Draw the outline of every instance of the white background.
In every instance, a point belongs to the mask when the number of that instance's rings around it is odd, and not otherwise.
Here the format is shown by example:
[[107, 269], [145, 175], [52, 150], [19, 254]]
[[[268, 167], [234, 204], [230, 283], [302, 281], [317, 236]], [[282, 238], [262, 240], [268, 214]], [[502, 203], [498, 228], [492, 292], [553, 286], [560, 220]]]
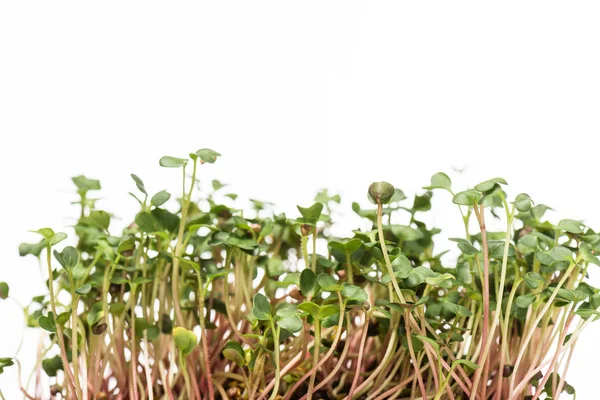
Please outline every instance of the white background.
[[[509, 181], [509, 195], [525, 192], [556, 210], [551, 219], [571, 217], [600, 228], [600, 214], [596, 197], [600, 92], [600, 5], [596, 2], [284, 2], [75, 2], [3, 1], [0, 5], [0, 280], [9, 282], [12, 295], [22, 303], [45, 291], [36, 259], [18, 257], [18, 243], [38, 239], [26, 230], [48, 226], [71, 233], [69, 226], [78, 212], [68, 204], [75, 198], [70, 177], [80, 173], [103, 180], [102, 207], [122, 217], [121, 226], [133, 217], [136, 203], [126, 193], [135, 189], [128, 173], [138, 173], [152, 192], [162, 189], [177, 191], [179, 175], [157, 165], [162, 155], [182, 156], [201, 147], [210, 147], [224, 154], [217, 164], [201, 168], [201, 179], [217, 177], [248, 197], [270, 200], [295, 218], [295, 204], [308, 205], [319, 187], [331, 187], [346, 198], [342, 211], [350, 217], [350, 200], [364, 202], [367, 185], [374, 180], [388, 180], [411, 195], [429, 183], [429, 176], [440, 170], [451, 173], [459, 189], [499, 175]], [[25, 380], [33, 363], [38, 334], [30, 331], [22, 335], [22, 313], [13, 302], [0, 302], [0, 356], [13, 356], [22, 336], [25, 342], [19, 357], [24, 363]], [[579, 400], [596, 399], [599, 322], [581, 337], [568, 379], [579, 391]], [[447, 194], [435, 196], [435, 224], [460, 234], [460, 219]], [[15, 366], [0, 376], [0, 386], [8, 400], [18, 398]], [[595, 284], [600, 287], [599, 273], [592, 271]], [[460, 176], [451, 167], [466, 168]]]

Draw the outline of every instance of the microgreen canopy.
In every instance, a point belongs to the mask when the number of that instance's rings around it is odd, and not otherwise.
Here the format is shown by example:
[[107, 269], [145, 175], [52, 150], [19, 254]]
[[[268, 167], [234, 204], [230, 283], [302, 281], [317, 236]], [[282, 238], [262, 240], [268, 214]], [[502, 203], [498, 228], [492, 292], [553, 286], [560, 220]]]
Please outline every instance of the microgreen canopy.
[[[160, 166], [181, 169], [182, 193], [153, 192], [139, 176], [131, 174], [139, 208], [121, 231], [114, 228], [112, 212], [98, 208], [88, 192], [102, 189], [99, 181], [81, 176], [73, 178], [80, 214], [72, 235], [45, 228], [35, 230], [36, 241], [19, 246], [20, 255], [37, 257], [47, 268], [47, 294], [36, 296], [25, 310], [28, 326], [47, 333], [40, 365], [48, 379], [36, 381], [35, 393], [57, 392], [65, 398], [111, 398], [124, 394], [129, 398], [271, 398], [389, 398], [393, 396], [440, 399], [513, 399], [543, 395], [553, 398], [576, 391], [565, 379], [571, 352], [583, 328], [600, 316], [600, 290], [586, 281], [590, 270], [599, 265], [600, 235], [583, 222], [567, 218], [554, 223], [545, 215], [551, 208], [534, 202], [525, 192], [511, 198], [504, 178], [492, 178], [470, 188], [454, 189], [451, 178], [443, 172], [434, 174], [425, 190], [409, 201], [403, 191], [384, 181], [368, 186], [368, 198], [376, 207], [353, 203], [350, 209], [360, 217], [363, 228], [332, 237], [333, 226], [351, 210], [342, 210], [341, 196], [322, 189], [311, 206], [298, 206], [296, 215], [277, 214], [272, 203], [254, 199], [246, 209], [218, 179], [208, 182], [213, 191], [196, 193], [203, 169], [222, 155], [205, 147], [184, 158], [162, 156]], [[445, 248], [439, 251], [435, 238], [443, 232], [422, 215], [438, 212], [433, 195], [455, 204], [463, 224]], [[9, 298], [9, 285], [0, 281], [0, 300]], [[0, 373], [14, 362], [9, 358], [0, 358]], [[489, 218], [498, 218], [506, 227], [485, 223]]]

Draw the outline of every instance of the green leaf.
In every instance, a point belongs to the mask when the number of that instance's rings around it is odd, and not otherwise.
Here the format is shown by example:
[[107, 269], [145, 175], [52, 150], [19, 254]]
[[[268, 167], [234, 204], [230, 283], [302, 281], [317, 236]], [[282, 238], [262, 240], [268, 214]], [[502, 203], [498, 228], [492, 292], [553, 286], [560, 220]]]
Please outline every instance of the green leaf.
[[298, 309], [307, 313], [314, 317], [316, 319], [320, 318], [319, 317], [321, 307], [314, 303], [315, 302], [306, 301], [298, 305]]
[[91, 290], [91, 284], [87, 283], [74, 291], [76, 292], [76, 293], [81, 295], [85, 295], [89, 293]]
[[151, 198], [151, 204], [156, 207], [159, 207], [165, 203], [170, 199], [171, 196], [172, 195], [165, 190], [162, 190], [157, 193]]
[[37, 233], [43, 236], [45, 239], [50, 240], [54, 237], [55, 233], [51, 228], [42, 228], [36, 231], [31, 231]]
[[225, 345], [222, 352], [223, 356], [229, 360], [235, 362], [239, 367], [243, 367], [245, 364], [245, 353], [242, 347], [238, 342], [232, 341], [228, 341]]
[[493, 188], [496, 184], [500, 184], [507, 185], [507, 182], [502, 178], [495, 178], [482, 182], [475, 186], [475, 189], [480, 192], [485, 192]]
[[302, 320], [296, 315], [290, 315], [292, 316], [287, 316], [282, 318], [278, 320], [277, 324], [282, 328], [287, 330], [293, 333], [298, 332], [302, 329], [303, 325]]
[[419, 285], [425, 282], [427, 278], [433, 278], [437, 276], [437, 273], [426, 267], [422, 266], [418, 266], [410, 271], [408, 276], [406, 279], [406, 286], [413, 287]]
[[21, 243], [19, 246], [19, 254], [22, 258], [23, 257], [30, 254], [35, 256], [36, 257], [40, 257], [41, 251], [45, 248], [46, 244], [46, 239], [42, 239], [39, 243], [32, 244], [26, 243]]
[[479, 201], [480, 197], [480, 193], [474, 190], [470, 189], [465, 191], [460, 192], [455, 195], [452, 200], [454, 204], [469, 206], [472, 206]]
[[137, 214], [135, 218], [135, 222], [136, 224], [142, 232], [148, 232], [146, 233], [156, 232], [161, 230], [159, 225], [151, 213], [146, 211], [142, 211]]
[[63, 365], [61, 357], [58, 355], [53, 356], [55, 357], [44, 359], [42, 362], [42, 367], [45, 373], [50, 377], [55, 377], [58, 371], [63, 369]]
[[344, 282], [342, 289], [341, 294], [346, 298], [350, 300], [355, 300], [359, 302], [364, 302], [368, 300], [368, 295], [366, 291], [361, 287], [345, 283]]
[[53, 246], [61, 242], [65, 239], [67, 238], [67, 234], [63, 232], [57, 232], [50, 240], [50, 246]]
[[213, 150], [207, 148], [203, 148], [196, 151], [195, 154], [204, 162], [212, 164], [216, 161], [217, 157], [221, 156], [221, 154]]
[[524, 295], [518, 296], [515, 300], [515, 304], [520, 308], [527, 308], [535, 301], [537, 297], [535, 294], [530, 293]]
[[394, 186], [387, 182], [374, 182], [369, 186], [368, 193], [368, 198], [371, 203], [376, 204], [378, 203], [378, 199], [383, 205], [389, 203], [395, 193]]
[[539, 204], [533, 207], [532, 206], [531, 212], [533, 216], [535, 221], [541, 221], [541, 219], [544, 215], [547, 210], [551, 210], [553, 209], [543, 204]]
[[446, 301], [442, 303], [442, 307], [449, 312], [457, 315], [466, 316], [472, 316], [472, 314], [470, 310], [463, 306], [453, 303]]
[[455, 280], [456, 278], [452, 275], [448, 273], [446, 273], [433, 277], [428, 277], [424, 280], [427, 284], [436, 286], [445, 281], [450, 280]]
[[7, 283], [5, 282], [0, 282], [0, 299], [7, 299], [9, 295], [9, 287]]
[[301, 272], [300, 279], [300, 289], [302, 293], [305, 297], [309, 297], [315, 294], [317, 289], [318, 289], [317, 284], [317, 277], [313, 271], [309, 269], [305, 269]]
[[528, 194], [522, 193], [518, 195], [513, 203], [514, 204], [516, 209], [521, 212], [528, 212], [531, 208], [531, 199]]
[[132, 283], [133, 286], [137, 286], [143, 284], [153, 282], [154, 280], [153, 278], [149, 277], [147, 277], [139, 276], [135, 278]]
[[131, 174], [131, 176], [135, 183], [139, 191], [146, 195], [148, 195], [145, 188], [143, 181], [136, 175], [135, 174]]
[[557, 228], [558, 228], [567, 232], [575, 234], [579, 234], [583, 233], [583, 231], [582, 227], [586, 226], [582, 223], [578, 221], [570, 219], [563, 219], [558, 223]]
[[452, 367], [456, 367], [458, 365], [463, 365], [473, 370], [480, 368], [481, 367], [477, 364], [476, 364], [471, 361], [463, 359], [458, 359], [454, 361], [453, 360]]
[[545, 283], [545, 279], [538, 273], [534, 272], [529, 272], [524, 275], [524, 280], [527, 285], [532, 289], [538, 289], [542, 285]]
[[124, 235], [121, 239], [118, 246], [117, 250], [120, 255], [124, 257], [129, 257], [133, 256], [133, 253], [135, 249], [135, 237], [131, 235]]
[[79, 261], [79, 253], [76, 248], [70, 246], [66, 246], [61, 253], [54, 249], [53, 253], [55, 257], [62, 267], [66, 270], [70, 272], [77, 265]]
[[176, 168], [183, 167], [187, 165], [188, 161], [187, 159], [178, 158], [169, 156], [165, 156], [161, 158], [159, 162], [160, 166], [170, 168]]
[[47, 331], [52, 332], [56, 332], [56, 326], [53, 314], [49, 312], [48, 316], [40, 316], [38, 320], [38, 322], [39, 326]]
[[181, 327], [175, 327], [172, 332], [172, 333], [176, 347], [181, 350], [184, 356], [188, 355], [192, 352], [195, 347], [197, 343], [197, 337], [193, 332]]
[[456, 242], [458, 247], [461, 251], [463, 253], [467, 255], [473, 255], [478, 254], [479, 250], [473, 246], [470, 242], [465, 239], [459, 238], [450, 238], [449, 240]]
[[416, 335], [413, 337], [415, 337], [422, 342], [425, 342], [431, 345], [435, 350], [439, 352], [440, 351], [440, 347], [438, 343], [434, 340], [426, 336], [420, 335]]
[[73, 182], [76, 186], [80, 194], [84, 194], [90, 190], [101, 190], [100, 180], [89, 179], [82, 175], [71, 178]]
[[342, 289], [342, 285], [337, 281], [330, 275], [328, 274], [323, 273], [319, 275], [317, 279], [320, 286], [323, 291], [334, 292], [340, 291]]
[[327, 305], [321, 306], [319, 312], [319, 320], [323, 320], [333, 315], [338, 315], [339, 317], [339, 311], [340, 313], [339, 307], [334, 305], [329, 304]]
[[425, 235], [419, 230], [406, 225], [400, 225], [396, 224], [390, 226], [392, 233], [397, 237], [404, 241], [413, 241], [422, 239]]
[[302, 207], [297, 205], [299, 211], [302, 216], [301, 222], [309, 224], [316, 225], [321, 215], [323, 208], [323, 203], [316, 203], [311, 206], [307, 208]]
[[548, 252], [548, 253], [553, 260], [556, 261], [567, 261], [571, 262], [572, 260], [572, 251], [565, 247], [561, 246], [557, 246], [553, 248]]
[[258, 293], [254, 295], [253, 302], [254, 306], [253, 307], [253, 312], [255, 317], [260, 320], [271, 320], [271, 306], [269, 301], [263, 294]]
[[428, 190], [432, 189], [444, 189], [450, 192], [452, 191], [451, 188], [452, 183], [448, 175], [442, 172], [438, 172], [431, 177], [431, 185], [423, 188]]
[[273, 277], [281, 275], [285, 272], [284, 266], [283, 262], [279, 256], [272, 256], [272, 257], [268, 259], [267, 266], [267, 273], [269, 277]]
[[14, 364], [13, 359], [8, 357], [2, 357], [4, 358], [0, 358], [0, 373], [1, 375], [4, 371], [4, 368], [11, 366]]

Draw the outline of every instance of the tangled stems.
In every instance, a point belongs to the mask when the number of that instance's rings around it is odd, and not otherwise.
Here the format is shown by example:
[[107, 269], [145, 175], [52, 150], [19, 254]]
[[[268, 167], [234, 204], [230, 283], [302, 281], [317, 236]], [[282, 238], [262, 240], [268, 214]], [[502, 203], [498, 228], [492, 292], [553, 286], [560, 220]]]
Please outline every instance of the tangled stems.
[[[204, 369], [208, 386], [209, 398], [214, 400], [214, 390], [211, 371], [207, 339], [207, 333], [206, 329], [204, 312], [205, 300], [205, 291], [200, 271], [198, 268], [196, 275], [198, 284], [199, 306], [199, 319], [201, 334], [200, 342], [201, 342], [204, 364]], [[227, 298], [229, 293], [224, 293]]]
[[[274, 400], [277, 396], [279, 390], [280, 376], [280, 354], [279, 331], [279, 327], [276, 328], [272, 319], [270, 320], [273, 337], [274, 344], [275, 368], [275, 382], [274, 387], [269, 400]], [[320, 345], [315, 341], [314, 347]]]
[[[48, 271], [54, 284], [47, 295], [36, 298], [28, 310], [28, 322], [53, 330], [49, 319], [54, 316], [59, 333], [41, 343], [35, 383], [36, 393], [46, 394], [45, 381], [55, 384], [61, 398], [111, 398], [122, 394], [129, 397], [162, 399], [205, 398], [291, 399], [302, 392], [303, 398], [366, 398], [371, 400], [401, 397], [412, 388], [412, 398], [502, 400], [510, 396], [510, 372], [514, 394], [558, 397], [563, 389], [572, 390], [564, 378], [579, 332], [598, 316], [600, 290], [585, 282], [588, 264], [599, 264], [600, 238], [578, 221], [564, 220], [555, 225], [541, 219], [544, 209], [522, 194], [509, 204], [498, 177], [456, 194], [447, 175], [435, 174], [425, 194], [415, 196], [414, 207], [399, 204], [405, 197], [388, 183], [375, 183], [368, 191], [375, 209], [363, 209], [356, 203], [351, 209], [373, 226], [348, 238], [332, 237], [331, 206], [332, 196], [322, 191], [311, 207], [298, 207], [302, 217], [295, 219], [268, 211], [260, 201], [249, 211], [234, 204], [235, 194], [220, 192], [221, 183], [213, 183], [214, 192], [200, 193], [198, 201], [191, 200], [196, 170], [190, 190], [184, 178], [182, 200], [162, 206], [171, 198], [165, 190], [149, 196], [141, 179], [133, 178], [142, 196], [141, 210], [120, 234], [109, 228], [111, 213], [96, 209], [88, 190], [99, 190], [99, 183], [79, 176], [75, 181], [87, 207], [76, 226], [77, 246], [54, 255], [65, 270]], [[432, 207], [430, 190], [447, 190], [462, 213], [466, 236], [457, 240], [459, 253], [456, 260], [442, 258], [432, 239], [440, 230], [421, 221], [419, 215]], [[506, 230], [488, 231], [484, 220], [503, 206], [506, 212]], [[189, 160], [168, 157], [160, 160], [163, 166], [183, 169]], [[480, 228], [477, 235], [468, 234], [469, 216], [476, 214]], [[204, 149], [194, 156], [214, 161], [214, 153]], [[21, 253], [37, 255], [37, 244], [25, 245]], [[536, 373], [545, 388], [533, 387], [531, 380]], [[402, 215], [411, 214], [408, 226], [394, 222], [402, 220]], [[0, 283], [0, 297], [7, 295], [6, 286]], [[74, 354], [69, 366], [65, 354]], [[318, 255], [323, 244], [329, 251]]]
[[[67, 377], [67, 383], [73, 392], [81, 397], [80, 388], [75, 385], [75, 380], [72, 371], [68, 362], [66, 350], [62, 328], [60, 324], [56, 324], [56, 332], [60, 349], [61, 358], [64, 366]], [[58, 316], [53, 286], [53, 274], [51, 264], [52, 264], [50, 240], [46, 248], [48, 275], [48, 283], [50, 299], [50, 303], [54, 318]], [[76, 314], [76, 308], [71, 311]]]

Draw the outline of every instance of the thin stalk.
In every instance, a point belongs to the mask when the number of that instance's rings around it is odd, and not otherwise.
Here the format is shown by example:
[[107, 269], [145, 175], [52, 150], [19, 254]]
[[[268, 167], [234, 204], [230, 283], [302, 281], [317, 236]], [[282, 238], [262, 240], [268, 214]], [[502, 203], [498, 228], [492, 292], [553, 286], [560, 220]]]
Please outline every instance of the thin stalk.
[[[202, 350], [204, 362], [204, 368], [206, 376], [208, 386], [209, 398], [214, 400], [214, 390], [211, 372], [208, 347], [207, 340], [207, 332], [205, 324], [204, 308], [205, 298], [205, 291], [200, 271], [197, 269], [196, 274], [198, 283], [199, 301], [199, 319], [201, 331], [201, 339]], [[228, 296], [228, 293], [225, 294]]]
[[[495, 316], [490, 331], [493, 335], [495, 331], [502, 311], [502, 303], [508, 259], [508, 254], [510, 246], [510, 240], [512, 228], [514, 211], [514, 206], [511, 212], [508, 211], [508, 204], [505, 203], [507, 218], [507, 225], [499, 285], [497, 290]], [[473, 383], [470, 400], [474, 400], [476, 395], [479, 382], [482, 376], [483, 369], [487, 368], [487, 359], [494, 336], [490, 336], [485, 344], [484, 352], [480, 356], [479, 363], [480, 367], [486, 367], [477, 369]], [[480, 218], [482, 227], [482, 240], [486, 243], [485, 234], [484, 213], [483, 205], [481, 207]], [[487, 251], [487, 243], [485, 249], [484, 257], [488, 257], [488, 259], [485, 263], [484, 268], [489, 268], [489, 258]], [[501, 338], [502, 342], [506, 342], [509, 338], [503, 334]], [[497, 371], [501, 377], [502, 370]], [[486, 398], [484, 388], [484, 394], [481, 398]], [[487, 279], [488, 275], [486, 270], [485, 277]], [[484, 319], [484, 327], [487, 326]], [[483, 387], [488, 386], [484, 383]], [[484, 344], [484, 340], [482, 340], [482, 345]], [[487, 376], [484, 378], [487, 380]]]
[[279, 327], [275, 327], [273, 319], [270, 319], [271, 327], [273, 335], [274, 345], [275, 367], [276, 365], [275, 376], [275, 382], [274, 387], [269, 400], [274, 400], [277, 396], [279, 390], [280, 376], [280, 366], [279, 362], [280, 358], [280, 348], [279, 350], [280, 345], [279, 340]]
[[184, 230], [187, 219], [187, 215], [192, 192], [194, 186], [197, 167], [197, 160], [193, 159], [193, 170], [189, 193], [186, 195], [185, 184], [186, 180], [185, 167], [182, 168], [183, 175], [182, 192], [182, 211], [177, 238], [174, 257], [173, 259], [172, 282], [173, 303], [177, 322], [181, 327], [185, 326], [180, 304], [179, 305], [180, 297], [179, 277], [180, 263], [178, 257], [180, 257], [183, 249], [182, 243], [183, 243]]
[[317, 238], [318, 230], [316, 224], [313, 230], [312, 239], [313, 250], [311, 262], [311, 268], [313, 272], [316, 272], [317, 259], [316, 254], [317, 242]]
[[[486, 358], [485, 347], [487, 343], [489, 332], [489, 302], [490, 298], [489, 283], [489, 256], [487, 238], [487, 234], [484, 215], [484, 206], [480, 204], [479, 213], [477, 210], [477, 204], [475, 204], [474, 209], [479, 222], [482, 239], [482, 243], [484, 259], [483, 282], [483, 320], [481, 344], [478, 363], [480, 366], [476, 373], [475, 380], [471, 390], [471, 395], [470, 400], [474, 399], [477, 392], [478, 387], [477, 387]], [[484, 389], [485, 392], [485, 385], [483, 385]]]
[[78, 321], [77, 314], [77, 309], [78, 297], [75, 291], [73, 278], [70, 272], [67, 273], [70, 285], [71, 303], [71, 340], [72, 362], [73, 373], [78, 396], [83, 397], [83, 394], [81, 390], [81, 385], [79, 377], [78, 343], [77, 322]]
[[[62, 361], [67, 377], [67, 383], [70, 389], [75, 393], [79, 393], [75, 386], [73, 373], [69, 364], [67, 357], [62, 328], [61, 324], [56, 324], [56, 328]], [[51, 263], [51, 248], [49, 244], [46, 248], [47, 257], [48, 279], [48, 283], [50, 298], [50, 303], [54, 318], [56, 319], [58, 315], [56, 309], [56, 301], [53, 288], [53, 277]]]
[[365, 316], [365, 322], [363, 328], [360, 345], [355, 372], [351, 387], [348, 396], [343, 399], [345, 400], [353, 400], [354, 392], [357, 384], [360, 377], [360, 374], [363, 358], [369, 323], [370, 321], [370, 313]]
[[511, 378], [509, 393], [514, 394], [515, 382], [518, 369], [525, 352], [532, 337], [539, 323], [552, 304], [559, 290], [567, 279], [579, 261], [579, 257], [576, 261], [571, 263], [551, 295], [546, 304], [535, 320], [528, 332], [525, 341], [521, 345], [514, 367], [513, 374]]
[[[318, 365], [320, 348], [321, 346], [321, 332], [320, 321], [316, 318], [314, 322], [315, 339], [313, 349], [313, 367], [316, 367]], [[308, 400], [312, 399], [313, 390], [314, 388], [315, 380], [317, 373], [317, 368], [313, 368], [313, 371], [310, 377], [308, 391]], [[342, 311], [339, 313], [343, 315]]]

